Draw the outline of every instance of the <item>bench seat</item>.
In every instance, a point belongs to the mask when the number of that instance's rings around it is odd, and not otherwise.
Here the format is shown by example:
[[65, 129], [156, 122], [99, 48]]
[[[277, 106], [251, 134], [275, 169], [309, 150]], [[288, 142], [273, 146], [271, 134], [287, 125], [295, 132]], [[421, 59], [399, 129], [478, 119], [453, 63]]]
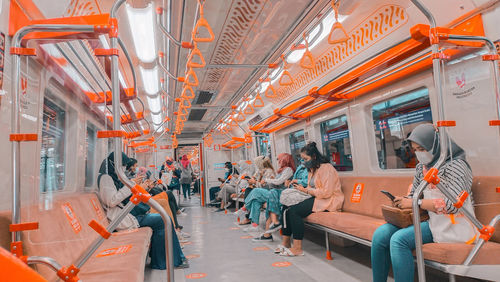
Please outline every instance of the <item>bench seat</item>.
[[[430, 243], [423, 246], [424, 259], [450, 265], [458, 265], [463, 263], [474, 246], [461, 243]], [[482, 248], [472, 263], [476, 265], [500, 265], [500, 244], [493, 242], [487, 242]]]

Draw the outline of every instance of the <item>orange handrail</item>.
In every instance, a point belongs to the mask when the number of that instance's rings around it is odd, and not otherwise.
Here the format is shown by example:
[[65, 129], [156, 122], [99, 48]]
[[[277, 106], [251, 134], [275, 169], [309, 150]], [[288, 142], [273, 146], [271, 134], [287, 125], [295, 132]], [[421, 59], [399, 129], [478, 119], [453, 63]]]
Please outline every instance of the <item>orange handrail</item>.
[[[206, 63], [204, 58], [196, 43], [195, 43], [193, 48], [188, 58], [187, 67], [192, 68], [202, 68], [206, 66]], [[193, 61], [193, 60], [195, 56], [198, 56], [200, 59], [201, 63], [197, 63]]]
[[264, 101], [260, 95], [260, 93], [257, 93], [253, 102], [252, 105], [255, 108], [260, 108], [265, 106]]
[[[309, 49], [309, 44], [304, 33], [303, 38], [304, 36], [305, 47], [305, 51], [300, 61], [300, 66], [303, 68], [310, 69], [314, 69], [315, 65], [315, 61]], [[309, 59], [309, 63], [307, 63], [307, 59]]]
[[[194, 91], [190, 85], [186, 84], [185, 85], [181, 94], [181, 97], [185, 99], [191, 99], [195, 98], [195, 94]], [[188, 92], [190, 93], [188, 96]]]
[[[185, 79], [185, 84], [189, 86], [197, 87], [199, 85], [199, 81], [197, 76], [193, 69], [194, 68], [189, 68], [186, 74]], [[191, 83], [190, 78], [194, 79], [193, 80]]]
[[[275, 89], [272, 84], [269, 84], [269, 85], [265, 91], [265, 93], [264, 93], [267, 98], [276, 98], [277, 96], [276, 90]], [[281, 79], [279, 80], [281, 81]], [[281, 82], [279, 83], [281, 84]]]
[[[200, 16], [194, 28], [193, 33], [193, 41], [198, 42], [211, 42], [213, 41], [215, 37], [211, 27], [208, 23], [204, 17], [203, 4], [201, 4], [200, 0], [198, 0], [198, 1], [200, 8]], [[196, 37], [199, 33], [201, 27], [205, 27], [205, 28], [209, 34], [209, 37]]]
[[[335, 13], [335, 17], [336, 21], [332, 26], [328, 37], [328, 43], [330, 44], [334, 44], [346, 42], [349, 40], [349, 36], [342, 24], [339, 22], [338, 17], [338, 9], [340, 5], [340, 0], [338, 0], [336, 4], [335, 5], [335, 0], [332, 0], [331, 5]], [[343, 33], [343, 37], [339, 39], [335, 40], [333, 38], [333, 34], [335, 30], [340, 29]]]
[[[283, 66], [284, 70], [279, 80], [279, 84], [282, 86], [288, 86], [293, 84], [293, 79], [291, 75], [288, 70], [288, 65], [284, 57], [284, 55], [281, 55], [282, 60], [283, 62]], [[288, 78], [288, 81], [284, 81], [285, 76], [286, 77]]]

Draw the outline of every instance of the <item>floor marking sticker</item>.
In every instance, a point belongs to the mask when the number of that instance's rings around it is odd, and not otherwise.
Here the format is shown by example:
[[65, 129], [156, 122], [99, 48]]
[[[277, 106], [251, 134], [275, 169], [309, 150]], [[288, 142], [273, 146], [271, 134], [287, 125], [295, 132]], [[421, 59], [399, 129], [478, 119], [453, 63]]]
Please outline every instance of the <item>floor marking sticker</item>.
[[190, 279], [198, 279], [206, 277], [208, 275], [205, 273], [193, 273], [185, 276], [187, 277], [185, 278]]
[[269, 248], [264, 246], [262, 247], [256, 247], [252, 249], [255, 251], [265, 251], [271, 249]]
[[241, 236], [240, 239], [250, 239], [254, 237], [249, 235], [247, 236]]
[[191, 259], [198, 258], [201, 256], [197, 254], [191, 254], [193, 255], [188, 255], [184, 256], [188, 259]]
[[237, 227], [230, 227], [229, 230], [238, 230], [241, 228]]
[[291, 266], [291, 263], [286, 261], [282, 261], [284, 262], [276, 262], [272, 264], [272, 266], [277, 267], [286, 267]]
[[179, 243], [184, 246], [185, 245], [192, 245], [192, 242], [191, 241], [187, 241], [189, 242]]

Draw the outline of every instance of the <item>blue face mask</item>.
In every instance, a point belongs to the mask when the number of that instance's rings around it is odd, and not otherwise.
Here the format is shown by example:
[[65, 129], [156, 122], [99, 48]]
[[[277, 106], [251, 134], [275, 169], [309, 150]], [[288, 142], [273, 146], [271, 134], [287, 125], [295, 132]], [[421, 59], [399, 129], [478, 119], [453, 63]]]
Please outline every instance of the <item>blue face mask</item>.
[[304, 165], [307, 169], [311, 169], [313, 165], [312, 160], [308, 160], [310, 161], [306, 161], [305, 160]]

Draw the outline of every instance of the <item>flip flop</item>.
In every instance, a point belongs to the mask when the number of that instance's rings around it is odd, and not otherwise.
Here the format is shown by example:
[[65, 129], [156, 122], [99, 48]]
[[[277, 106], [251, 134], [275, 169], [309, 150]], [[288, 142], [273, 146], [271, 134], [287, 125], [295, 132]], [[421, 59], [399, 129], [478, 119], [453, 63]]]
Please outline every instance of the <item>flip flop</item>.
[[285, 248], [284, 246], [280, 244], [280, 245], [277, 246], [277, 247], [274, 251], [275, 254], [280, 254]]
[[300, 256], [304, 256], [304, 255], [303, 251], [301, 254], [297, 254], [297, 255], [292, 252], [289, 248], [285, 248], [280, 252], [280, 256], [293, 257]]

